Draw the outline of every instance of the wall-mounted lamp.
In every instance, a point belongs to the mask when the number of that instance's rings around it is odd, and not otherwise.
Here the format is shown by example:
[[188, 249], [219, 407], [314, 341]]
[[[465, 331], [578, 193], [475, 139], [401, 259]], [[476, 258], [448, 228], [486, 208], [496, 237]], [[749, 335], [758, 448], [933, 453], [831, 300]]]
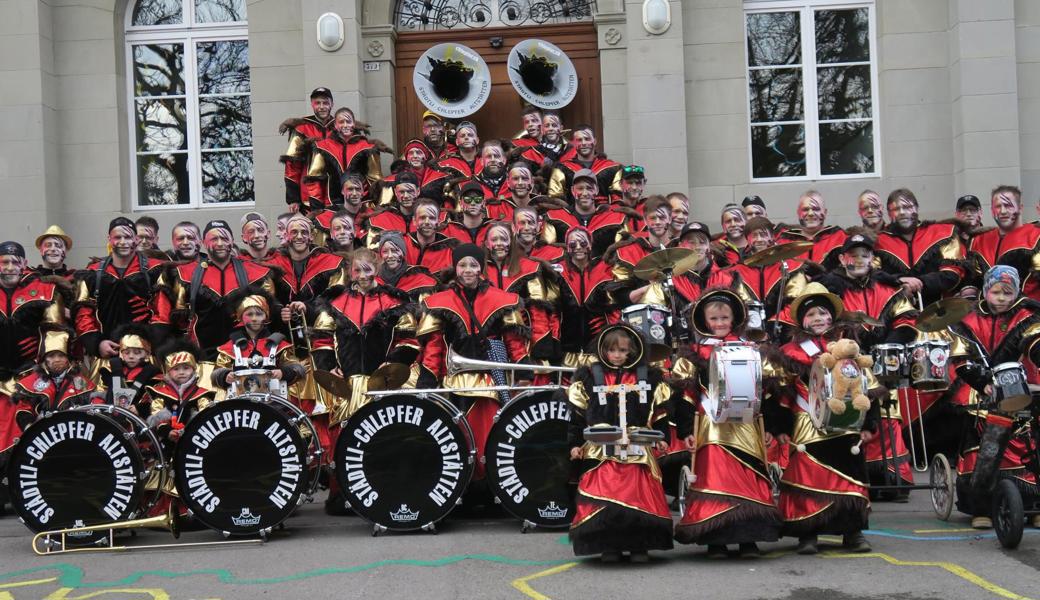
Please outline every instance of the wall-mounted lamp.
[[661, 34], [668, 30], [671, 22], [670, 7], [668, 0], [644, 0], [642, 8], [643, 24], [645, 30], [649, 33], [657, 35]]
[[337, 13], [327, 12], [318, 17], [317, 22], [317, 43], [321, 49], [329, 52], [333, 52], [339, 49], [343, 44], [345, 39], [344, 24], [342, 19]]

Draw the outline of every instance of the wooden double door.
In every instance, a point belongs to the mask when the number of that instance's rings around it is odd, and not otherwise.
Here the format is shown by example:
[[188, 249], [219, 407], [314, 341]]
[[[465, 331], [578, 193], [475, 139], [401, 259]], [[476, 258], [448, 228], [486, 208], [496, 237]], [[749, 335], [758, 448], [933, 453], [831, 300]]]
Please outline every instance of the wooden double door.
[[[424, 52], [438, 43], [451, 42], [461, 43], [479, 53], [489, 67], [493, 84], [489, 98], [480, 110], [465, 118], [477, 125], [481, 140], [511, 138], [522, 131], [521, 114], [523, 103], [511, 85], [507, 71], [507, 56], [514, 45], [526, 39], [537, 38], [553, 43], [566, 53], [574, 65], [578, 78], [578, 89], [575, 99], [560, 111], [565, 129], [579, 123], [591, 123], [598, 135], [602, 128], [601, 85], [596, 31], [593, 23], [572, 23], [551, 26], [454, 30], [405, 33], [400, 34], [396, 43], [396, 65], [394, 77], [396, 89], [396, 148], [400, 148], [411, 138], [421, 138], [421, 116], [426, 109], [412, 89], [413, 71], [417, 61]], [[504, 42], [499, 48], [491, 47], [490, 39], [498, 37]]]

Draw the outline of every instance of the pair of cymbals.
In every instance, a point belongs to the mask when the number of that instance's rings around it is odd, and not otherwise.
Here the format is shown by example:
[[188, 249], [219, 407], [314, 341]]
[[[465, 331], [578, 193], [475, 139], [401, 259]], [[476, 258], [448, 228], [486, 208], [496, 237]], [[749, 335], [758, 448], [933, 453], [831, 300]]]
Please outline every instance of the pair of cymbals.
[[[380, 391], [400, 388], [408, 379], [410, 375], [410, 367], [401, 363], [387, 363], [377, 368], [368, 378], [368, 391]], [[342, 377], [331, 372], [322, 370], [314, 370], [314, 381], [325, 390], [338, 397], [347, 398], [351, 395], [351, 387], [349, 381]]]
[[809, 241], [798, 241], [774, 245], [749, 256], [743, 260], [744, 264], [751, 267], [762, 267], [772, 265], [782, 261], [796, 258], [808, 252], [813, 246], [813, 242]]

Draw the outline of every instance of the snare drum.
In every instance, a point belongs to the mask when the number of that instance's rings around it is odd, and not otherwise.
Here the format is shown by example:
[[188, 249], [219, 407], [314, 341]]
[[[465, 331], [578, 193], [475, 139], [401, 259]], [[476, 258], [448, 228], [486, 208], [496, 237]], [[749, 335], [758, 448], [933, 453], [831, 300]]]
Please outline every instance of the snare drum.
[[553, 399], [553, 392], [540, 392], [532, 395], [518, 396], [497, 412], [489, 433], [485, 449], [487, 479], [492, 490], [507, 512], [524, 521], [542, 527], [568, 527], [574, 514], [570, 481], [571, 469], [567, 439], [567, 431], [571, 416], [568, 404], [564, 401]]
[[236, 397], [246, 394], [263, 394], [268, 393], [283, 397], [287, 397], [286, 385], [279, 380], [274, 379], [270, 370], [266, 369], [239, 369], [231, 373], [231, 382], [228, 392], [228, 397]]
[[[154, 464], [161, 469], [163, 462], [160, 445], [145, 423], [133, 413], [112, 405], [89, 405], [70, 410], [46, 414], [29, 426], [11, 451], [7, 473], [12, 506], [28, 528], [35, 533], [46, 531], [103, 524], [133, 519], [155, 504], [159, 493], [145, 491], [145, 484], [150, 475], [149, 461], [143, 456], [137, 440], [149, 438], [156, 457]], [[67, 542], [74, 544], [90, 544], [107, 537], [107, 531], [67, 533]]]
[[655, 345], [670, 346], [671, 342], [670, 322], [671, 312], [668, 307], [651, 304], [636, 304], [623, 309], [621, 319], [642, 333], [646, 340]]
[[916, 389], [924, 391], [936, 391], [948, 389], [950, 385], [950, 374], [947, 366], [950, 353], [950, 343], [942, 340], [923, 340], [907, 344], [907, 363], [909, 367], [909, 377], [911, 386]]
[[1002, 412], [1013, 413], [1027, 408], [1031, 402], [1031, 395], [1027, 381], [1025, 369], [1021, 363], [1013, 362], [1005, 362], [997, 365], [992, 369], [993, 379], [993, 392], [992, 405]]
[[[197, 519], [209, 528], [231, 535], [265, 534], [290, 516], [303, 501], [313, 494], [317, 485], [318, 469], [308, 467], [319, 464], [321, 450], [316, 433], [309, 419], [301, 410], [282, 398], [267, 394], [250, 394], [213, 404], [197, 414], [186, 424], [176, 449], [174, 465], [175, 483], [179, 496]], [[301, 434], [301, 428], [310, 435]]]
[[[810, 373], [808, 407], [808, 414], [814, 425], [819, 430], [825, 432], [845, 431], [852, 432], [861, 431], [867, 412], [857, 410], [852, 407], [852, 398], [854, 390], [849, 390], [842, 400], [845, 405], [845, 411], [839, 415], [832, 412], [827, 400], [833, 396], [833, 380], [832, 371], [825, 368], [818, 360], [813, 363]], [[865, 394], [867, 390], [867, 378], [860, 375], [861, 385], [859, 391]]]
[[871, 352], [874, 359], [873, 372], [877, 380], [884, 384], [897, 383], [901, 378], [906, 377], [906, 347], [902, 344], [894, 344], [889, 343], [875, 345]]
[[751, 423], [759, 415], [762, 395], [762, 368], [760, 352], [753, 346], [742, 342], [726, 342], [713, 347], [709, 363], [709, 383], [707, 396], [702, 399], [702, 406], [706, 415], [715, 423]]
[[335, 475], [348, 504], [359, 516], [381, 528], [402, 531], [426, 528], [446, 517], [460, 500], [474, 472], [475, 454], [473, 434], [461, 411], [445, 399], [435, 394], [413, 395], [402, 394], [383, 397], [359, 408], [343, 425], [334, 450]]

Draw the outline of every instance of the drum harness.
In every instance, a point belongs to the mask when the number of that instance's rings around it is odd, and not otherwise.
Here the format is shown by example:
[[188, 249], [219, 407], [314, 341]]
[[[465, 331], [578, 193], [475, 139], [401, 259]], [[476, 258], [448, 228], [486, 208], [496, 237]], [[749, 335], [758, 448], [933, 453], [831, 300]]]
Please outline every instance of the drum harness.
[[[633, 384], [620, 383], [613, 385], [605, 385], [605, 373], [601, 363], [594, 363], [590, 368], [594, 384], [592, 391], [597, 395], [600, 406], [605, 406], [607, 402], [607, 395], [611, 393], [617, 393], [620, 425], [622, 432], [622, 437], [619, 444], [606, 446], [605, 451], [609, 456], [616, 452], [623, 460], [627, 459], [630, 448], [628, 436], [627, 401], [627, 393], [631, 391], [638, 392], [639, 404], [647, 404], [649, 391], [651, 387], [647, 381], [648, 368], [642, 364], [637, 366], [636, 371], [637, 383]], [[636, 445], [633, 455], [641, 455], [643, 450]]]

